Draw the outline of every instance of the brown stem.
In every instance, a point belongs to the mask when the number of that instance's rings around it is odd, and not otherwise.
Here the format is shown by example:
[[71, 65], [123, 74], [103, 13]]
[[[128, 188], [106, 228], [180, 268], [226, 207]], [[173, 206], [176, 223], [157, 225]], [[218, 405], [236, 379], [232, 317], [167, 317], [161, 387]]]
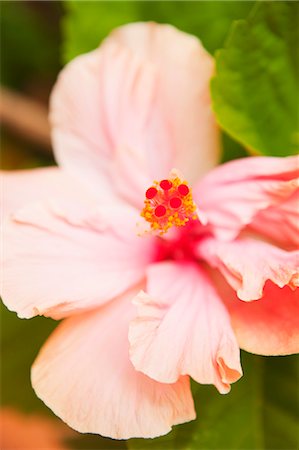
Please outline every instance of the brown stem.
[[47, 109], [42, 104], [23, 95], [12, 91], [6, 88], [0, 87], [0, 123], [16, 132], [23, 137], [40, 146], [47, 152], [51, 152], [50, 128], [49, 126]]

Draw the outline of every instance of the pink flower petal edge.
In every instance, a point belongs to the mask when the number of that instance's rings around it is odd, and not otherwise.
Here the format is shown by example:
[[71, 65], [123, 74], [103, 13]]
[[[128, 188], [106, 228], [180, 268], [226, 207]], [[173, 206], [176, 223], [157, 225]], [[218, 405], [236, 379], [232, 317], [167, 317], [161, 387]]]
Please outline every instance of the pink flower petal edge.
[[28, 318], [38, 315], [50, 316], [57, 319], [95, 307], [114, 298], [145, 277], [145, 266], [153, 259], [153, 250], [150, 239], [142, 240], [135, 234], [135, 226], [138, 216], [135, 210], [127, 206], [118, 205], [113, 207], [90, 205], [79, 202], [76, 198], [58, 199], [29, 205], [15, 212], [5, 224], [5, 240], [1, 262], [3, 273], [3, 280], [1, 284], [1, 293], [7, 308], [18, 312], [19, 317]]
[[254, 219], [261, 211], [266, 218], [268, 208], [274, 208], [283, 220], [295, 221], [299, 219], [298, 208], [286, 216], [283, 212], [284, 204], [298, 191], [299, 161], [298, 156], [282, 158], [270, 157], [252, 157], [228, 162], [214, 169], [201, 180], [197, 184], [194, 188], [194, 196], [198, 205], [205, 213], [213, 233], [221, 240], [233, 240], [247, 225], [254, 224]]
[[189, 421], [196, 417], [188, 377], [181, 377], [175, 384], [161, 384], [136, 371], [130, 361], [127, 335], [129, 323], [135, 313], [130, 301], [136, 293], [132, 291], [96, 310], [64, 320], [53, 333], [41, 350], [32, 368], [32, 384], [38, 396], [60, 417], [73, 428], [81, 432], [96, 433], [118, 439], [126, 439], [134, 437], [154, 437], [168, 433], [173, 425]]
[[[164, 176], [173, 167], [180, 167], [189, 181], [193, 181], [216, 164], [219, 158], [219, 133], [211, 109], [208, 84], [214, 69], [213, 59], [203, 48], [198, 40], [168, 25], [160, 25], [153, 23], [137, 23], [122, 27], [112, 33], [97, 50], [74, 59], [61, 73], [51, 96], [50, 117], [55, 154], [59, 164], [75, 173], [92, 187], [94, 194], [106, 193], [111, 196], [110, 178], [112, 169], [118, 194], [123, 195], [132, 202], [137, 201], [139, 205], [146, 187], [147, 178], [141, 179], [139, 196], [136, 200], [135, 185], [131, 182], [144, 171], [151, 180]], [[130, 175], [122, 168], [125, 158], [119, 161], [119, 148], [123, 156], [127, 154], [132, 160]]]
[[1, 204], [1, 210], [3, 218], [25, 205], [34, 202], [63, 196], [66, 200], [68, 198], [72, 199], [75, 197], [78, 201], [93, 202], [93, 197], [89, 193], [81, 182], [63, 170], [57, 167], [49, 167], [45, 168], [39, 168], [27, 170], [13, 171], [0, 171], [0, 182], [2, 191], [0, 200]]
[[[289, 250], [295, 250], [299, 248], [299, 234], [298, 230], [299, 218], [299, 190], [297, 189], [293, 194], [284, 201], [259, 212], [255, 217], [249, 228], [255, 233], [268, 239], [282, 247]], [[272, 225], [276, 223], [276, 227]]]
[[247, 302], [238, 299], [235, 293], [227, 283], [220, 280], [215, 280], [224, 303], [228, 310], [231, 318], [233, 328], [235, 332], [240, 348], [252, 353], [271, 356], [295, 354], [299, 352], [299, 301], [298, 288], [295, 292], [287, 286], [281, 288], [268, 281], [265, 286], [263, 296], [259, 301]]
[[281, 288], [287, 285], [294, 289], [299, 286], [299, 251], [286, 251], [264, 242], [248, 238], [244, 238], [229, 242], [221, 242], [214, 239], [205, 239], [198, 247], [198, 254], [202, 256], [211, 266], [219, 269], [229, 283], [237, 292], [238, 297], [242, 300], [248, 301], [260, 299], [263, 295], [264, 286], [267, 280], [271, 280], [275, 284]]
[[193, 379], [202, 384], [214, 384], [222, 394], [230, 391], [230, 383], [237, 381], [242, 375], [239, 354], [239, 348], [230, 324], [229, 316], [221, 301], [204, 271], [194, 265], [187, 265], [165, 262], [150, 266], [147, 271], [147, 284], [146, 293], [140, 292], [132, 302], [137, 306], [137, 317], [131, 322], [129, 331], [130, 349], [130, 357], [136, 369], [161, 382], [168, 383], [173, 383], [182, 375], [191, 375]]

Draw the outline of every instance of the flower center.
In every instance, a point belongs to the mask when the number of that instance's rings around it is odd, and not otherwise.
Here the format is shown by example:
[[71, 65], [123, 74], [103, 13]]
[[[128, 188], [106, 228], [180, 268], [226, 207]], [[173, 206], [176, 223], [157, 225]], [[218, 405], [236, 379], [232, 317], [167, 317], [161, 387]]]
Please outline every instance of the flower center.
[[185, 181], [183, 181], [177, 173], [173, 171], [170, 175], [169, 179], [165, 179], [160, 181], [154, 181], [152, 186], [148, 188], [145, 195], [144, 207], [140, 215], [150, 224], [150, 229], [154, 234], [163, 235], [172, 227], [181, 227], [186, 225], [191, 220], [197, 220], [198, 218], [196, 211], [197, 209], [196, 205], [193, 200], [191, 190]]

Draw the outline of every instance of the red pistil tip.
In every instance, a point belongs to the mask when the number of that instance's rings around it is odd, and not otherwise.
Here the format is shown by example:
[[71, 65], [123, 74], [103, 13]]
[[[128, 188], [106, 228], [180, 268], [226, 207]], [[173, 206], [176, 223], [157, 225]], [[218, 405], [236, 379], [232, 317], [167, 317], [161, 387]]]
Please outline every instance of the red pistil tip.
[[149, 199], [153, 199], [157, 194], [157, 189], [155, 187], [151, 187], [147, 189], [146, 194], [146, 198]]
[[156, 207], [154, 212], [156, 217], [161, 217], [165, 215], [166, 213], [166, 209], [164, 205], [159, 205]]
[[188, 195], [189, 191], [189, 189], [187, 185], [185, 184], [181, 184], [178, 186], [178, 190], [181, 195], [184, 196]]
[[166, 191], [170, 190], [173, 184], [172, 183], [172, 182], [166, 179], [160, 182], [160, 187], [165, 191]]
[[171, 208], [175, 209], [179, 208], [182, 204], [182, 202], [180, 198], [178, 197], [174, 197], [172, 198], [171, 198], [169, 203], [170, 203]]

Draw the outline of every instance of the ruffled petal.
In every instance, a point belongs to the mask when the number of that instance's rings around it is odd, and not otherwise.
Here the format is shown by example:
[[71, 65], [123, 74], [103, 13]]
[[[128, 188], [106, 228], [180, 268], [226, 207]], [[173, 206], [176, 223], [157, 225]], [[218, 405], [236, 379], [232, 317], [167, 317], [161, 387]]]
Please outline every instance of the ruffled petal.
[[229, 316], [226, 310], [204, 271], [196, 266], [164, 262], [150, 266], [147, 272], [148, 278], [147, 293], [141, 292], [134, 298], [134, 303], [137, 307], [137, 317], [131, 322], [129, 334], [130, 345], [130, 356], [135, 368], [160, 382], [173, 383], [182, 375], [188, 374], [199, 383], [215, 385], [221, 393], [229, 392], [231, 383], [237, 381], [242, 374], [239, 356], [239, 348], [230, 324]]
[[223, 300], [230, 313], [232, 324], [241, 348], [251, 353], [263, 355], [273, 355], [271, 356], [294, 354], [299, 352], [299, 290], [293, 291], [287, 286], [280, 288], [269, 281], [265, 285], [263, 296], [259, 301], [251, 302], [245, 302], [238, 299], [235, 293], [227, 284], [223, 279], [218, 284]]
[[267, 280], [271, 280], [275, 284], [281, 288], [287, 285], [294, 289], [299, 285], [299, 251], [286, 251], [264, 242], [251, 239], [237, 239], [232, 242], [223, 242], [212, 239], [206, 239], [198, 246], [198, 254], [213, 266], [218, 268], [232, 287], [236, 290], [239, 298], [246, 301], [256, 300], [262, 297], [264, 286]]
[[299, 190], [295, 190], [297, 191], [287, 200], [277, 205], [271, 207], [258, 213], [251, 224], [250, 229], [271, 240], [286, 249], [290, 250], [299, 248]]
[[74, 178], [58, 167], [47, 167], [27, 170], [13, 171], [1, 171], [0, 176], [0, 181], [2, 190], [1, 201], [1, 206], [3, 217], [28, 203], [54, 197], [60, 197], [62, 194], [65, 198], [69, 197], [73, 198], [75, 193], [78, 199], [88, 201], [88, 192], [84, 190], [84, 185], [82, 186], [81, 182]]
[[69, 318], [59, 325], [40, 352], [32, 368], [32, 384], [38, 396], [61, 418], [71, 427], [81, 432], [94, 433], [118, 439], [127, 439], [133, 437], [151, 438], [168, 433], [173, 425], [189, 421], [195, 418], [194, 407], [188, 377], [181, 377], [176, 384], [161, 384], [136, 371], [130, 362], [127, 335], [129, 322], [135, 312], [131, 304], [132, 292], [113, 301], [97, 310]]
[[235, 238], [242, 229], [253, 222], [258, 213], [272, 207], [276, 208], [277, 215], [279, 222], [284, 220], [284, 214], [280, 213], [280, 209], [298, 190], [299, 161], [296, 156], [283, 158], [267, 157], [253, 157], [232, 161], [216, 168], [205, 177], [193, 190], [194, 199], [206, 215], [212, 231], [221, 239], [228, 240]]
[[68, 199], [65, 203], [60, 199], [55, 201], [30, 205], [15, 213], [5, 226], [3, 235], [4, 247], [2, 258], [3, 270], [2, 295], [5, 305], [23, 318], [29, 318], [36, 315], [43, 315], [58, 318], [86, 309], [95, 307], [123, 292], [144, 277], [146, 264], [151, 261], [153, 248], [151, 239], [142, 239], [135, 234], [135, 223], [139, 215], [131, 208], [119, 205], [114, 207], [93, 205], [87, 205], [77, 201]]
[[[180, 169], [190, 182], [215, 165], [219, 156], [219, 133], [210, 108], [209, 81], [214, 69], [213, 60], [196, 38], [179, 31], [170, 26], [151, 23], [138, 23], [122, 27], [113, 32], [98, 49], [91, 53], [75, 58], [61, 73], [52, 95], [50, 117], [53, 129], [54, 150], [59, 164], [76, 172], [98, 192], [101, 179], [101, 190], [111, 191], [114, 185], [119, 195], [124, 195], [122, 187], [132, 181], [140, 171], [147, 173], [141, 182], [142, 191], [148, 186], [148, 180], [165, 178], [172, 167]], [[126, 158], [119, 159], [119, 152], [130, 153], [131, 165], [129, 174], [123, 168]], [[133, 184], [127, 197], [131, 199], [135, 188]], [[116, 182], [111, 183], [111, 165], [113, 169], [113, 178]], [[130, 189], [126, 185], [126, 195]]]

